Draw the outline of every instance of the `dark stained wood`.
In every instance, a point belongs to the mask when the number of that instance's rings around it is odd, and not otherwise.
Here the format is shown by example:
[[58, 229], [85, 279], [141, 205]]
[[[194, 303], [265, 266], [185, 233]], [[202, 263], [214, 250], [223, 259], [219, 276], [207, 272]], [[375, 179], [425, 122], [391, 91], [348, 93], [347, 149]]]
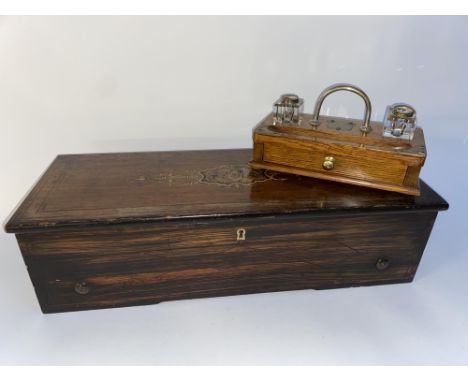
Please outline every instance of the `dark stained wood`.
[[[270, 170], [328, 180], [413, 195], [420, 195], [418, 179], [421, 168], [425, 162], [426, 152], [423, 130], [417, 127], [412, 142], [382, 137], [383, 124], [379, 122], [371, 122], [372, 131], [364, 136], [359, 128], [362, 122], [358, 120], [320, 116], [320, 126], [313, 128], [308, 124], [313, 115], [303, 114], [298, 126], [275, 126], [272, 112], [255, 127], [253, 135], [254, 154], [250, 163], [252, 168]], [[339, 122], [345, 124], [352, 123], [354, 127], [350, 131], [342, 130], [338, 131], [327, 127], [330, 121]], [[322, 166], [325, 158], [330, 156], [335, 159], [334, 168], [326, 170]]]
[[63, 227], [80, 227], [88, 225], [165, 221], [195, 217], [211, 218], [306, 213], [320, 214], [340, 211], [430, 209], [439, 210], [449, 207], [442, 198], [422, 182], [422, 196], [415, 197], [286, 174], [250, 170], [247, 163], [252, 158], [252, 149], [231, 150], [69, 155], [58, 156], [5, 226], [6, 232], [21, 232]]
[[[318, 289], [411, 281], [435, 219], [435, 211], [415, 214], [404, 213], [364, 215], [360, 216], [281, 219], [274, 218], [234, 219], [205, 223], [195, 221], [164, 224], [119, 225], [82, 231], [28, 233], [17, 236], [43, 311], [52, 312], [153, 303], [175, 299], [311, 288]], [[85, 283], [91, 290], [86, 296], [75, 292], [75, 283]], [[387, 259], [391, 265], [385, 270], [378, 270], [375, 263], [380, 259]], [[246, 240], [238, 242], [236, 232], [240, 227], [246, 230]]]
[[[47, 313], [148, 304], [169, 300], [302, 289], [319, 289], [407, 282], [413, 279], [438, 211], [448, 208], [447, 202], [421, 181], [421, 196], [416, 197], [271, 172], [250, 171], [246, 164], [252, 153], [251, 149], [183, 152], [105, 154], [59, 156], [7, 223], [6, 230], [15, 233], [42, 310]], [[245, 240], [238, 240], [238, 229], [245, 230]], [[387, 261], [388, 267], [380, 270], [375, 264]]]

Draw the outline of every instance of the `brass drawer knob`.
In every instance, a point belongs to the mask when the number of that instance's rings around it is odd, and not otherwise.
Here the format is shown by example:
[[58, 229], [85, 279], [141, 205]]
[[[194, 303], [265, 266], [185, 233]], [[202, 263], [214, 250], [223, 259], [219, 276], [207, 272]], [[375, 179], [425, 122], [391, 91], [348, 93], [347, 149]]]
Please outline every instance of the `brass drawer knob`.
[[390, 261], [388, 259], [382, 258], [380, 259], [378, 259], [375, 265], [377, 270], [383, 270], [387, 269], [390, 264]]
[[75, 285], [75, 292], [81, 295], [85, 295], [89, 293], [90, 291], [90, 287], [85, 283], [87, 282], [77, 282]]
[[335, 158], [332, 156], [326, 156], [324, 159], [323, 163], [322, 165], [325, 170], [331, 170], [334, 168], [335, 162]]

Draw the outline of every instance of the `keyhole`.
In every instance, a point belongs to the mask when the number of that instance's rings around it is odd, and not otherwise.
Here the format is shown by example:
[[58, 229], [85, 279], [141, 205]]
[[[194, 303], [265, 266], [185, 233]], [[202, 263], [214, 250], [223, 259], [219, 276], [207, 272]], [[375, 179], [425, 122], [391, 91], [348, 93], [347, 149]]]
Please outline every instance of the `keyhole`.
[[243, 228], [241, 228], [237, 230], [237, 240], [245, 240], [245, 238], [246, 230]]

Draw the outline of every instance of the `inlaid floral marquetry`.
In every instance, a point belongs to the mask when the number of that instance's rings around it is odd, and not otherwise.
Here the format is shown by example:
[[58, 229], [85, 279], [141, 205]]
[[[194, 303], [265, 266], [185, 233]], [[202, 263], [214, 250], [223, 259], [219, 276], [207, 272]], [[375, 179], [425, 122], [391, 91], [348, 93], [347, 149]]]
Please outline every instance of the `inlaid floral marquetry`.
[[200, 171], [196, 170], [185, 170], [180, 173], [168, 172], [155, 175], [140, 175], [133, 180], [137, 183], [144, 184], [153, 182], [158, 183], [163, 183], [170, 186], [176, 184], [192, 185], [197, 184], [210, 184], [225, 187], [236, 187], [249, 186], [256, 183], [271, 181], [283, 181], [289, 178], [281, 173], [268, 170], [253, 170], [247, 165], [221, 165], [205, 169]]
[[201, 176], [200, 182], [203, 183], [214, 184], [222, 186], [233, 187], [247, 186], [256, 183], [272, 180], [279, 181], [283, 181], [287, 179], [287, 177], [277, 172], [266, 170], [255, 170], [251, 169], [246, 165], [221, 165], [223, 166], [214, 167], [200, 172]]

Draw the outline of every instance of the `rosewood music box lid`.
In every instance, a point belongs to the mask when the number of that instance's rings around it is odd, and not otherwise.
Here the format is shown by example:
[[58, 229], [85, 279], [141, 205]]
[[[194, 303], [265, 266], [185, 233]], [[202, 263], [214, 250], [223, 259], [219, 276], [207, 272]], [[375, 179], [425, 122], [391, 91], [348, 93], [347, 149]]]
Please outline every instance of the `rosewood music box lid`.
[[72, 227], [166, 221], [178, 219], [206, 219], [242, 216], [270, 216], [296, 214], [317, 214], [403, 210], [443, 210], [448, 208], [447, 202], [427, 185], [421, 181], [421, 195], [417, 197], [293, 175], [289, 175], [267, 170], [251, 170], [247, 164], [252, 156], [252, 150], [248, 149], [227, 150], [66, 155], [59, 155], [12, 215], [5, 227], [6, 232], [20, 233], [30, 231]]

